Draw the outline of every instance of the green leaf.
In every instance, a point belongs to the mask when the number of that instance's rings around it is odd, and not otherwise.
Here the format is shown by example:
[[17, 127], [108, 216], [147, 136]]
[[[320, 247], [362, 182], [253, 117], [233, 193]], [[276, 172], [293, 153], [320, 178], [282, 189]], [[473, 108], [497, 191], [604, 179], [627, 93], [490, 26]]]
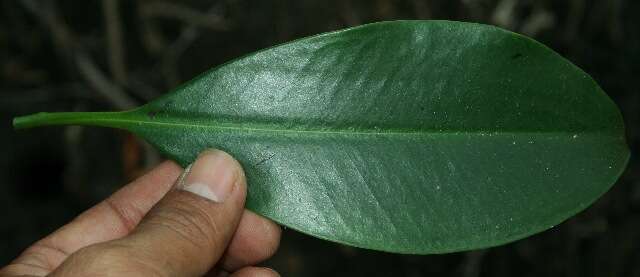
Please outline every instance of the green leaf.
[[587, 207], [612, 186], [625, 167], [629, 157], [622, 118], [616, 106], [587, 74], [546, 47], [526, 37], [486, 25], [441, 21], [400, 21], [376, 23], [306, 38], [250, 54], [213, 69], [143, 107], [127, 112], [38, 114], [14, 119], [15, 128], [57, 124], [94, 125], [127, 129], [154, 144], [162, 153], [184, 165], [190, 164], [201, 150], [212, 146], [232, 153], [244, 166], [249, 183], [248, 208], [286, 226], [317, 237], [359, 247], [402, 253], [440, 253], [481, 248], [507, 243], [550, 228]]

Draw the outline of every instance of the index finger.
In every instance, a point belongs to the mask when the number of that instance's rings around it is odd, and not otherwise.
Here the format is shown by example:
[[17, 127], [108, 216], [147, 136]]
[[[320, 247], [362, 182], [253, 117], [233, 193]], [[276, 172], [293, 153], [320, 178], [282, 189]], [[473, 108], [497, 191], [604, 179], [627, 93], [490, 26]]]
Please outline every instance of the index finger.
[[29, 272], [29, 266], [40, 271], [51, 271], [61, 264], [69, 255], [81, 248], [94, 244], [124, 237], [134, 228], [145, 214], [170, 190], [182, 171], [182, 167], [171, 161], [165, 161], [148, 173], [122, 188], [105, 200], [80, 215], [69, 223], [43, 239], [37, 242], [22, 253], [10, 266], [22, 268]]

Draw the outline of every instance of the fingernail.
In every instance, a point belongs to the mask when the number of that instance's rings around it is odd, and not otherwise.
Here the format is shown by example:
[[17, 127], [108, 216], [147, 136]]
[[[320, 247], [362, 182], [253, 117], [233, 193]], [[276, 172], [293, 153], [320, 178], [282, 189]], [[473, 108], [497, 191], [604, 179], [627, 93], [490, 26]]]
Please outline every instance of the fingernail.
[[217, 203], [223, 203], [229, 196], [232, 192], [238, 177], [238, 166], [231, 156], [219, 150], [205, 150], [194, 163], [185, 169], [185, 176], [178, 185], [178, 188], [195, 194]]
[[193, 163], [187, 166], [182, 173], [178, 178], [176, 182], [176, 186], [177, 188], [181, 188], [184, 187], [184, 183], [186, 178], [191, 170]]

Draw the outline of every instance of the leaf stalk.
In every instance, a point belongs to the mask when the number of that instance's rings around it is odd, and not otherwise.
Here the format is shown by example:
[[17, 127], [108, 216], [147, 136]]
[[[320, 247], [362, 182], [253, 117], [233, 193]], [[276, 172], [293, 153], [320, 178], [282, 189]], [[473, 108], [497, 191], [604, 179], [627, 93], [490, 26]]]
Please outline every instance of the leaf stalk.
[[13, 118], [13, 127], [16, 129], [24, 129], [41, 126], [62, 125], [74, 125], [97, 126], [119, 128], [123, 128], [122, 124], [117, 119], [122, 118], [125, 112], [68, 112], [50, 113], [43, 112], [34, 114]]

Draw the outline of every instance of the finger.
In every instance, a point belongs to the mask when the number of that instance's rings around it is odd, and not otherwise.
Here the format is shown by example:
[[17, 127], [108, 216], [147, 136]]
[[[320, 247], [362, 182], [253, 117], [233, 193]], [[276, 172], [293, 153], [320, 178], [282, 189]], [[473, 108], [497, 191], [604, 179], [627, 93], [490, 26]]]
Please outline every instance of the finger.
[[178, 165], [170, 161], [161, 164], [145, 175], [119, 190], [107, 199], [83, 213], [69, 223], [43, 239], [37, 242], [26, 250], [14, 261], [0, 272], [4, 273], [8, 271], [18, 274], [30, 274], [38, 276], [43, 276], [58, 266], [72, 253], [86, 246], [123, 237], [131, 231], [154, 204], [162, 198], [176, 180], [182, 170]]
[[239, 224], [238, 228], [231, 241], [228, 248], [221, 261], [222, 268], [231, 272], [235, 271], [243, 267], [257, 264], [271, 257], [276, 251], [279, 245], [281, 234], [281, 227], [274, 222], [245, 209]]
[[[209, 270], [222, 255], [234, 233], [242, 214], [246, 192], [245, 178], [239, 163], [226, 153], [218, 150], [209, 150], [200, 155], [176, 189], [171, 191], [153, 207], [131, 234], [124, 238], [99, 245], [83, 250], [84, 255], [72, 256], [55, 271], [63, 276], [66, 272], [88, 273], [103, 269], [113, 272], [125, 272], [123, 268], [140, 274], [161, 273], [166, 276], [201, 276]], [[92, 257], [88, 261], [82, 257]]]
[[154, 262], [166, 265], [168, 271], [175, 273], [168, 275], [183, 276], [199, 276], [207, 272], [223, 254], [236, 229], [242, 215], [246, 193], [246, 184], [243, 171], [238, 162], [226, 153], [218, 150], [210, 150], [204, 152], [191, 167], [179, 189], [167, 194], [140, 224], [138, 229], [127, 239], [129, 244], [136, 246], [144, 246], [150, 254], [149, 259]]
[[246, 267], [237, 271], [230, 275], [230, 277], [276, 277], [280, 276], [277, 272], [272, 269], [268, 268], [260, 267]]

